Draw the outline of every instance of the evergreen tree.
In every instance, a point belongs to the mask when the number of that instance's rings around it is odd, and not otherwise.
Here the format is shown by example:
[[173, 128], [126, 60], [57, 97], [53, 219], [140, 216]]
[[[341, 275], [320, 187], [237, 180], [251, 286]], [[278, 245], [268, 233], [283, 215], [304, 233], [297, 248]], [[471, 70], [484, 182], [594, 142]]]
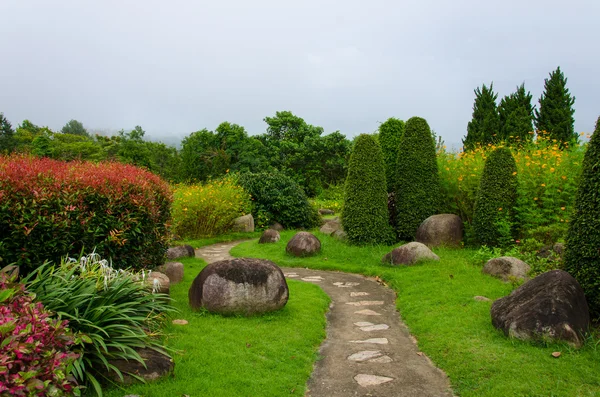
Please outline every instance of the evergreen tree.
[[76, 120], [72, 119], [64, 125], [61, 131], [61, 132], [67, 134], [77, 135], [89, 137], [90, 136], [88, 132], [84, 127], [82, 123]]
[[404, 133], [405, 125], [403, 121], [395, 118], [390, 118], [379, 126], [379, 141], [382, 150], [386, 176], [387, 188], [388, 192], [392, 192], [395, 180], [396, 163], [398, 155], [398, 150], [401, 138]]
[[562, 145], [566, 142], [576, 141], [578, 136], [574, 129], [574, 107], [575, 97], [572, 97], [566, 85], [567, 81], [559, 67], [551, 73], [549, 79], [545, 79], [544, 90], [539, 100], [539, 112], [536, 108], [535, 115], [535, 123], [537, 131], [546, 131], [549, 135], [549, 139], [555, 139]]
[[500, 128], [499, 139], [512, 144], [521, 144], [532, 141], [533, 136], [533, 107], [531, 103], [532, 97], [530, 93], [525, 91], [525, 87], [523, 83], [515, 92], [507, 96], [502, 99], [498, 108], [499, 112]]
[[6, 153], [10, 153], [14, 148], [14, 135], [15, 131], [14, 131], [10, 122], [5, 118], [3, 113], [0, 113], [0, 154]]
[[437, 212], [439, 205], [440, 185], [435, 143], [429, 126], [425, 118], [413, 117], [406, 122], [405, 132], [400, 143], [398, 154], [395, 190], [396, 204], [396, 218], [398, 237], [402, 240], [412, 241], [420, 224], [427, 218]]
[[468, 123], [467, 130], [467, 134], [463, 142], [465, 152], [471, 150], [479, 144], [485, 144], [492, 143], [498, 140], [498, 136], [500, 128], [500, 121], [496, 103], [497, 94], [493, 92], [493, 82], [489, 88], [484, 84], [481, 89], [479, 87], [475, 89], [475, 99], [473, 109], [472, 120]]
[[592, 317], [600, 318], [600, 197], [598, 193], [600, 189], [600, 116], [597, 120], [594, 133], [591, 138], [583, 161], [581, 178], [575, 201], [575, 210], [567, 237], [564, 261], [564, 269], [577, 279], [585, 293]]
[[342, 217], [342, 224], [350, 242], [354, 244], [368, 244], [389, 243], [393, 242], [393, 232], [388, 222], [387, 193], [382, 151], [376, 139], [372, 135], [362, 134], [356, 140], [349, 162], [348, 175], [346, 179]]

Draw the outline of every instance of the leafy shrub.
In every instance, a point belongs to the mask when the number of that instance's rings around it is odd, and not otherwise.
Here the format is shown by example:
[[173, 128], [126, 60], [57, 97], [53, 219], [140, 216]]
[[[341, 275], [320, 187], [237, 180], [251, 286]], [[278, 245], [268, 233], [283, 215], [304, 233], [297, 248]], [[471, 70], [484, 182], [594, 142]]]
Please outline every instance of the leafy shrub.
[[381, 148], [374, 137], [365, 133], [356, 138], [354, 148], [351, 154], [346, 182], [344, 205], [342, 215], [342, 224], [350, 242], [354, 244], [375, 244], [379, 243], [388, 244], [393, 242], [393, 233], [388, 221], [387, 196], [385, 170]]
[[279, 172], [263, 172], [261, 173], [246, 173], [241, 175], [238, 182], [251, 196], [254, 203], [252, 212], [255, 219], [255, 224], [260, 228], [264, 228], [277, 221], [287, 228], [311, 228], [317, 226], [320, 222], [318, 213], [310, 204], [302, 188], [289, 177]]
[[517, 197], [517, 170], [514, 158], [508, 148], [498, 148], [492, 152], [486, 160], [475, 205], [473, 224], [474, 239], [476, 243], [493, 247], [500, 246], [506, 246], [514, 241], [515, 220], [514, 209]]
[[203, 185], [177, 185], [174, 189], [174, 199], [172, 209], [173, 224], [172, 229], [175, 234], [182, 238], [193, 238], [210, 237], [224, 233], [230, 230], [234, 219], [249, 212], [251, 208], [251, 202], [250, 195], [230, 178], [220, 180], [207, 183]]
[[564, 264], [565, 270], [575, 277], [582, 287], [586, 296], [592, 315], [596, 317], [600, 317], [600, 194], [600, 116], [583, 161], [583, 167], [581, 181], [577, 192], [573, 217], [568, 233]]
[[388, 192], [392, 193], [396, 178], [395, 174], [396, 170], [396, 164], [398, 156], [398, 151], [401, 139], [404, 133], [405, 127], [405, 123], [401, 120], [394, 118], [390, 118], [380, 125], [379, 130], [379, 142], [381, 146], [386, 176], [387, 188]]
[[439, 205], [440, 186], [435, 145], [429, 126], [424, 118], [414, 117], [407, 121], [404, 135], [400, 143], [397, 165], [397, 177], [395, 190], [396, 200], [396, 225], [398, 236], [401, 240], [408, 240], [412, 241], [420, 224], [428, 217], [437, 213]]
[[0, 395], [21, 396], [52, 396], [79, 395], [79, 389], [70, 373], [70, 367], [78, 355], [69, 351], [74, 342], [72, 335], [68, 328], [68, 321], [50, 318], [50, 312], [39, 302], [33, 303], [34, 296], [26, 291], [23, 284], [15, 283], [4, 272], [0, 271], [0, 344]]
[[16, 263], [21, 266], [22, 273], [28, 273], [38, 264], [48, 260], [57, 262], [64, 254], [77, 255], [84, 249], [97, 252], [124, 267], [142, 268], [155, 266], [162, 262], [167, 246], [167, 222], [170, 216], [171, 193], [168, 185], [158, 177], [137, 167], [116, 163], [63, 162], [49, 159], [24, 156], [0, 156], [0, 235], [3, 243], [0, 247], [0, 255], [6, 263]]
[[118, 359], [143, 361], [135, 349], [146, 347], [161, 349], [160, 340], [156, 338], [167, 313], [173, 311], [167, 296], [155, 294], [139, 281], [144, 278], [144, 271], [141, 275], [113, 269], [109, 262], [92, 253], [79, 259], [63, 259], [57, 266], [47, 262], [40, 266], [24, 280], [28, 290], [36, 294], [37, 299], [61, 318], [68, 319], [71, 330], [77, 333], [79, 344], [72, 350], [80, 355], [73, 365], [75, 377], [83, 384], [91, 384], [97, 394], [101, 395], [101, 386], [98, 377], [103, 372], [114, 372], [121, 377], [122, 373], [107, 360]]

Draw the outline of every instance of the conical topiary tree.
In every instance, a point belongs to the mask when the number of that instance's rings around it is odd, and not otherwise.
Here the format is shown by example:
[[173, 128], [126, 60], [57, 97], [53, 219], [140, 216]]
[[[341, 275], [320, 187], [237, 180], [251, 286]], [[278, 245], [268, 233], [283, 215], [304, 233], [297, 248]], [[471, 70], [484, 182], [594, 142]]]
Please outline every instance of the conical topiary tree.
[[500, 120], [496, 102], [498, 94], [493, 92], [493, 82], [489, 88], [484, 84], [481, 89], [479, 87], [474, 91], [476, 96], [473, 107], [472, 120], [468, 123], [467, 130], [467, 134], [463, 142], [465, 152], [473, 149], [479, 145], [483, 145], [497, 141], [500, 128]]
[[349, 162], [344, 195], [344, 205], [342, 213], [342, 224], [350, 242], [359, 245], [384, 243], [383, 244], [393, 243], [393, 232], [388, 223], [387, 195], [385, 171], [382, 154], [380, 146], [374, 137], [370, 135], [362, 134], [356, 138], [354, 146]]
[[387, 191], [392, 193], [395, 179], [396, 163], [398, 155], [398, 150], [401, 139], [404, 133], [405, 123], [401, 120], [394, 118], [390, 118], [380, 125], [379, 130], [379, 142], [381, 146], [386, 174]]
[[430, 128], [425, 119], [418, 117], [413, 117], [406, 122], [405, 131], [400, 143], [398, 154], [395, 190], [396, 200], [396, 230], [400, 239], [412, 241], [420, 224], [430, 216], [436, 214], [439, 206], [440, 186], [435, 145]]
[[486, 160], [483, 171], [475, 203], [474, 215], [472, 225], [474, 234], [473, 239], [477, 244], [493, 247], [505, 246], [514, 241], [515, 233], [514, 212], [517, 196], [517, 172], [516, 163], [509, 149], [503, 147], [493, 150]]
[[575, 201], [575, 211], [572, 219], [567, 237], [564, 264], [564, 269], [577, 279], [584, 291], [592, 316], [596, 318], [600, 317], [600, 186], [600, 116], [597, 120], [595, 130], [589, 143], [583, 162], [581, 179]]

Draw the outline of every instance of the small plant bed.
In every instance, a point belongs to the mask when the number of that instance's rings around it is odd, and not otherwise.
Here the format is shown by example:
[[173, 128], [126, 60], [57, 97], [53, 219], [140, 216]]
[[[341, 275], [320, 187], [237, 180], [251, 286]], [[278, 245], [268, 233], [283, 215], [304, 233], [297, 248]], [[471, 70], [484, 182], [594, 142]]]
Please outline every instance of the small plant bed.
[[179, 312], [175, 317], [189, 321], [187, 325], [169, 324], [165, 330], [167, 347], [177, 350], [173, 355], [175, 363], [175, 376], [153, 383], [132, 385], [127, 387], [113, 387], [103, 394], [107, 397], [120, 397], [131, 394], [149, 397], [198, 396], [277, 396], [285, 395], [304, 396], [306, 383], [312, 371], [313, 363], [317, 359], [318, 347], [326, 335], [325, 330], [326, 323], [325, 316], [330, 300], [318, 286], [289, 280], [290, 298], [284, 309], [263, 316], [245, 317], [227, 317], [211, 314], [205, 311], [193, 312], [188, 305], [188, 290], [193, 280], [205, 265], [204, 261], [194, 258], [180, 259], [185, 267], [184, 281], [171, 286], [171, 296]]
[[[480, 264], [473, 259], [476, 251], [467, 249], [435, 249], [435, 253], [442, 259], [438, 262], [425, 262], [412, 266], [393, 267], [381, 264], [381, 258], [392, 248], [385, 246], [353, 247], [323, 234], [317, 234], [322, 244], [321, 254], [308, 258], [295, 258], [285, 253], [285, 245], [295, 232], [281, 232], [281, 240], [278, 244], [258, 245], [256, 241], [245, 242], [232, 249], [231, 255], [269, 259], [281, 266], [302, 267], [325, 270], [335, 270], [380, 277], [398, 294], [397, 307], [411, 332], [417, 338], [420, 349], [430, 357], [436, 365], [447, 373], [455, 393], [461, 396], [544, 395], [563, 396], [594, 396], [600, 394], [600, 339], [597, 334], [589, 337], [582, 349], [575, 350], [564, 344], [540, 344], [524, 342], [508, 338], [491, 324], [490, 310], [491, 302], [474, 301], [474, 296], [484, 296], [493, 300], [509, 294], [515, 286], [482, 274]], [[552, 352], [562, 352], [559, 358], [552, 357]]]

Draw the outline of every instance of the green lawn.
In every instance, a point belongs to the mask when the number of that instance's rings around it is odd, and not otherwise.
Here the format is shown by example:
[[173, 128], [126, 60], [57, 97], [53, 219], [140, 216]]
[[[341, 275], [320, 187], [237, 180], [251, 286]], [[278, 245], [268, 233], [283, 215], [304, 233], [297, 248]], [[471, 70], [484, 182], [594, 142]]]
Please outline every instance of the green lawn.
[[[472, 297], [481, 295], [494, 299], [510, 294], [513, 286], [482, 274], [480, 266], [474, 264], [472, 258], [475, 252], [471, 250], [435, 249], [442, 261], [425, 263], [415, 266], [394, 268], [380, 263], [381, 257], [391, 249], [387, 247], [351, 247], [317, 232], [322, 244], [322, 253], [314, 257], [299, 259], [285, 254], [285, 245], [295, 232], [282, 232], [280, 243], [258, 245], [256, 241], [245, 242], [233, 249], [232, 255], [267, 258], [282, 266], [298, 266], [329, 270], [338, 270], [381, 277], [398, 293], [397, 307], [413, 335], [417, 338], [419, 346], [433, 361], [449, 375], [455, 394], [464, 396], [600, 396], [600, 338], [591, 336], [583, 349], [574, 350], [564, 344], [544, 345], [508, 339], [491, 325], [490, 311], [491, 302], [476, 302]], [[551, 356], [556, 350], [563, 353], [558, 359]]]
[[304, 396], [306, 383], [312, 371], [314, 361], [318, 358], [318, 348], [325, 336], [325, 316], [330, 300], [318, 286], [297, 281], [288, 281], [291, 296], [285, 309], [262, 316], [250, 317], [225, 317], [204, 312], [195, 313], [189, 309], [187, 297], [188, 289], [194, 278], [205, 265], [204, 261], [193, 258], [182, 259], [185, 266], [185, 281], [171, 287], [171, 295], [175, 300], [174, 305], [182, 312], [174, 317], [188, 320], [190, 324], [183, 326], [169, 325], [166, 329], [168, 346], [179, 351], [175, 356], [175, 377], [148, 384], [135, 385], [125, 388], [113, 388], [104, 394], [109, 397], [121, 397], [128, 394], [135, 394], [145, 397], [216, 396]]

